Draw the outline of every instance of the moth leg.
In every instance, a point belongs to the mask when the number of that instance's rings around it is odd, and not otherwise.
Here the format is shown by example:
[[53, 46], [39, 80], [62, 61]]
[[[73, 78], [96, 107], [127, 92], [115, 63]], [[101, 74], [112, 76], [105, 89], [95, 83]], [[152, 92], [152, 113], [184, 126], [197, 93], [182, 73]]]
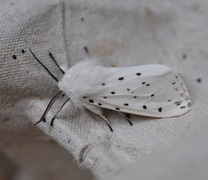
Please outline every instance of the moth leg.
[[134, 124], [130, 121], [130, 114], [126, 113], [127, 114], [124, 114], [120, 112], [117, 112], [122, 116], [128, 121], [131, 126]]
[[69, 97], [62, 105], [57, 112], [53, 117], [50, 123], [50, 126], [53, 126], [54, 121], [56, 117], [61, 110], [64, 106], [70, 99]]
[[62, 95], [62, 91], [60, 91], [56, 94], [55, 94], [53, 98], [52, 98], [47, 106], [47, 107], [44, 112], [42, 116], [39, 121], [34, 124], [35, 125], [36, 125], [41, 122], [46, 122], [45, 118], [51, 107], [57, 98], [60, 97], [61, 93]]
[[84, 107], [91, 112], [92, 112], [102, 118], [106, 123], [111, 131], [113, 132], [113, 128], [111, 126], [109, 122], [105, 117], [106, 116], [103, 116], [102, 108], [101, 110], [100, 108], [93, 106], [85, 105]]
[[113, 130], [109, 122], [103, 115], [99, 115], [106, 123], [111, 131], [113, 132]]

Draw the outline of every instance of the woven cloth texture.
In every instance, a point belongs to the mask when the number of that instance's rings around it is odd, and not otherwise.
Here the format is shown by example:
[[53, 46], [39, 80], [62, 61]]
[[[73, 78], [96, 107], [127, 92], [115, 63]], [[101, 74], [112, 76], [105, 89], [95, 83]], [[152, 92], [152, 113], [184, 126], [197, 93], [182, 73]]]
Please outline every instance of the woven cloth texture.
[[50, 125], [50, 120], [53, 116], [62, 102], [62, 100], [56, 102], [47, 117], [47, 122], [38, 124], [39, 128], [55, 140], [64, 148], [71, 152], [79, 164], [89, 168], [96, 178], [111, 177], [130, 163], [134, 162], [152, 153], [168, 148], [185, 137], [204, 126], [208, 111], [203, 107], [207, 106], [208, 98], [207, 84], [208, 70], [207, 51], [208, 47], [207, 34], [207, 15], [208, 2], [201, 0], [196, 2], [192, 0], [188, 3], [179, 0], [173, 1], [168, 0], [144, 1], [131, 0], [127, 1], [123, 0], [116, 1], [110, 0], [101, 1], [89, 0], [62, 0], [18, 0], [13, 2], [2, 0], [0, 8], [0, 100], [1, 105], [0, 112], [0, 130], [8, 130], [12, 132], [18, 129], [37, 128], [32, 125], [38, 121], [51, 98], [58, 92], [56, 83], [33, 57], [29, 51], [29, 47], [57, 78], [63, 77], [47, 53], [52, 52], [57, 61], [63, 69], [67, 69], [86, 58], [96, 58], [106, 66], [121, 67], [155, 63], [164, 64], [180, 72], [186, 83], [192, 99], [192, 110], [183, 116], [172, 118], [164, 118], [158, 119], [135, 116], [131, 118], [134, 125], [130, 126], [118, 113], [110, 111], [104, 112], [112, 125], [114, 132], [110, 132], [104, 121], [97, 117], [84, 111], [78, 112], [76, 116], [70, 116], [67, 110], [68, 106], [64, 108], [59, 117], [55, 120], [53, 129]]

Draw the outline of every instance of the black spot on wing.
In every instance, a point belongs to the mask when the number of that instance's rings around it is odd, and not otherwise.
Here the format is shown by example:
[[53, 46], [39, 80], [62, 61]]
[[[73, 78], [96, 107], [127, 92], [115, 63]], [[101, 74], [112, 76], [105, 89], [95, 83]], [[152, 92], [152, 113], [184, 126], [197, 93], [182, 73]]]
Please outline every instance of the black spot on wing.
[[127, 103], [125, 103], [124, 106], [129, 106], [129, 104]]
[[160, 112], [162, 112], [162, 107], [161, 107], [157, 110]]
[[90, 103], [94, 103], [94, 100], [90, 99], [89, 100]]
[[147, 109], [146, 105], [143, 105], [143, 109]]
[[138, 72], [138, 73], [135, 74], [138, 76], [140, 76], [142, 74]]
[[120, 77], [120, 78], [117, 79], [119, 80], [124, 80], [124, 77]]

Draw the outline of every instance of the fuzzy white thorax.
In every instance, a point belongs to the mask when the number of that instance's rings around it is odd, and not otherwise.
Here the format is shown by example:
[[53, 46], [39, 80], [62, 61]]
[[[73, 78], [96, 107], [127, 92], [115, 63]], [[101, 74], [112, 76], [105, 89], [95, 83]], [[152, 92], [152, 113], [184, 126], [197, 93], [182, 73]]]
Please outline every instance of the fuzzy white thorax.
[[104, 91], [101, 85], [104, 79], [105, 80], [109, 76], [107, 72], [108, 68], [103, 67], [95, 60], [87, 60], [79, 63], [69, 68], [63, 77], [58, 84], [59, 89], [63, 91], [71, 100], [75, 108], [76, 109], [81, 108], [79, 109], [83, 109], [83, 107], [87, 107], [87, 109], [94, 111], [92, 112], [96, 111], [97, 107], [94, 107], [96, 109], [91, 109], [92, 107], [88, 107], [89, 105], [84, 99], [83, 97], [92, 97], [100, 94]]

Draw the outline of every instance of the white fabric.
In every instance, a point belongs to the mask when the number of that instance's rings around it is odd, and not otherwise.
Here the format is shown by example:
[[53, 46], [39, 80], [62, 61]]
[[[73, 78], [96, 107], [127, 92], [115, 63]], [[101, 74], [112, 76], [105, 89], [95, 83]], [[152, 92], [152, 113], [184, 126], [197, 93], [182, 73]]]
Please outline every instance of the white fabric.
[[[202, 126], [206, 123], [208, 95], [208, 70], [207, 51], [208, 47], [207, 34], [207, 13], [208, 3], [204, 0], [185, 2], [187, 1], [147, 0], [143, 1], [129, 0], [112, 1], [78, 0], [71, 1], [51, 0], [46, 1], [36, 0], [19, 0], [12, 2], [5, 0], [0, 4], [0, 91], [1, 115], [0, 130], [12, 130], [34, 128], [29, 122], [35, 123], [40, 118], [53, 95], [58, 91], [56, 83], [38, 63], [29, 52], [28, 48], [32, 49], [37, 56], [57, 77], [61, 79], [61, 74], [48, 55], [48, 51], [52, 52], [59, 64], [65, 69], [85, 58], [96, 57], [107, 66], [128, 66], [155, 63], [161, 63], [178, 70], [182, 74], [192, 98], [192, 110], [181, 117], [156, 119], [132, 116], [132, 128], [117, 112], [106, 111], [106, 116], [112, 125], [114, 132], [112, 133], [103, 121], [95, 116], [81, 111], [74, 117], [68, 116], [66, 106], [61, 117], [55, 121], [53, 129], [49, 125], [49, 121], [55, 113], [61, 102], [58, 100], [47, 117], [47, 123], [42, 123], [38, 125], [46, 134], [54, 139], [62, 146], [73, 154], [78, 163], [89, 168], [96, 178], [105, 178], [112, 177], [124, 167], [154, 152], [160, 151], [171, 146], [174, 142], [183, 141], [184, 137], [196, 131], [200, 131]], [[202, 78], [201, 82], [197, 84], [196, 78]], [[17, 59], [12, 58], [15, 54]]]

